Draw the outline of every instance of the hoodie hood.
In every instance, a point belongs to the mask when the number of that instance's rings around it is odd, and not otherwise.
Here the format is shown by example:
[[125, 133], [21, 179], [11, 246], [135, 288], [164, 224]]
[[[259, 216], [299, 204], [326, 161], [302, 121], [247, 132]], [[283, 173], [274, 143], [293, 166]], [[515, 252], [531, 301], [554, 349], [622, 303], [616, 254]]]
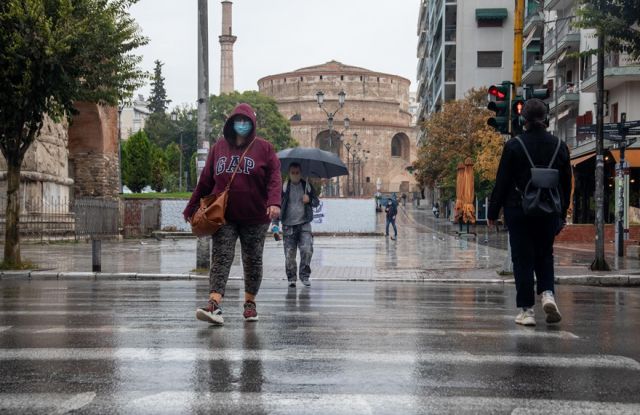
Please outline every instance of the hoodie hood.
[[223, 133], [225, 138], [231, 146], [236, 147], [235, 141], [236, 135], [233, 124], [235, 116], [242, 115], [247, 117], [251, 120], [253, 127], [247, 138], [246, 146], [255, 139], [256, 135], [256, 115], [254, 109], [250, 105], [245, 103], [240, 103], [242, 104], [237, 105], [229, 117], [226, 121], [223, 129]]

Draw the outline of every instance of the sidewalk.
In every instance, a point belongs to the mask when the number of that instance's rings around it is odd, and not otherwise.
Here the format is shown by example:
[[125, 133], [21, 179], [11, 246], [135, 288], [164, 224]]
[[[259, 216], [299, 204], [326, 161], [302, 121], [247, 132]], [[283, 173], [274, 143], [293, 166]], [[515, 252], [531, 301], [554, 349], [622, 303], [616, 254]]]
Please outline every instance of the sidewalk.
[[[312, 266], [314, 280], [426, 282], [487, 283], [497, 284], [512, 283], [512, 277], [497, 275], [502, 268], [506, 257], [506, 233], [487, 232], [486, 226], [476, 226], [477, 240], [460, 238], [455, 234], [456, 226], [443, 219], [435, 219], [430, 211], [424, 211], [413, 208], [401, 209], [398, 218], [399, 237], [397, 242], [380, 236], [319, 236], [315, 238]], [[207, 278], [206, 274], [199, 275], [194, 271], [196, 239], [169, 239], [165, 240], [145, 239], [146, 240], [104, 241], [102, 245], [102, 273], [97, 275], [91, 272], [91, 245], [85, 242], [42, 245], [22, 245], [23, 258], [36, 263], [40, 268], [40, 272], [0, 273], [0, 278], [25, 277], [44, 279], [94, 278], [107, 279], [189, 279]], [[640, 272], [638, 261], [625, 259], [617, 263], [611, 252], [608, 258], [617, 271], [609, 273], [593, 273], [588, 268], [593, 256], [587, 247], [561, 247], [556, 247], [557, 274], [559, 283], [576, 283], [602, 285], [628, 285], [639, 284], [635, 278]], [[264, 266], [264, 280], [285, 280], [283, 245], [269, 237], [265, 243]], [[231, 279], [242, 279], [242, 272], [239, 245], [231, 274]], [[380, 213], [378, 231], [384, 233], [383, 217]]]

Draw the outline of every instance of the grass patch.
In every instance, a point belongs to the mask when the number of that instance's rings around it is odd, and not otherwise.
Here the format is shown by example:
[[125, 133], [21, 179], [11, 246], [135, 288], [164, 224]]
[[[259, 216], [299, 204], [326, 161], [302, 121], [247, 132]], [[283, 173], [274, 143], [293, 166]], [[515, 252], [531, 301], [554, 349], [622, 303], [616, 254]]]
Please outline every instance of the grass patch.
[[135, 193], [125, 194], [121, 195], [122, 198], [127, 199], [190, 199], [192, 192], [176, 192], [174, 193]]
[[23, 261], [19, 264], [12, 263], [8, 263], [3, 260], [0, 264], [0, 270], [5, 271], [17, 271], [32, 270], [36, 270], [40, 268], [37, 265], [29, 261]]
[[194, 268], [196, 269], [192, 269], [190, 272], [198, 274], [207, 274], [209, 273], [209, 269], [203, 268]]

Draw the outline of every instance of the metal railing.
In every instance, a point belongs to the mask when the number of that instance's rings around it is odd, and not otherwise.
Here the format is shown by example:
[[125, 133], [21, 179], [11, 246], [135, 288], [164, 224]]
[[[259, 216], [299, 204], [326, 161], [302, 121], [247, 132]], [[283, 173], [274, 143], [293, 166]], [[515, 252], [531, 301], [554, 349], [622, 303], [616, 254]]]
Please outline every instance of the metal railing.
[[[22, 200], [21, 203], [18, 227], [21, 238], [25, 240], [39, 241], [77, 240], [98, 237], [105, 238], [116, 237], [119, 233], [118, 225], [119, 219], [119, 206], [117, 201], [88, 198], [79, 198], [72, 201], [65, 198], [52, 197], [38, 200]], [[6, 197], [0, 197], [0, 241], [4, 241], [4, 236], [6, 229], [6, 211], [7, 201]]]
[[579, 32], [571, 27], [571, 19], [566, 19], [564, 20], [560, 20], [556, 22], [556, 26], [550, 30], [545, 34], [544, 47], [545, 45], [545, 51], [549, 51], [554, 50], [558, 45], [556, 43], [562, 41], [565, 36], [569, 34], [579, 34]]

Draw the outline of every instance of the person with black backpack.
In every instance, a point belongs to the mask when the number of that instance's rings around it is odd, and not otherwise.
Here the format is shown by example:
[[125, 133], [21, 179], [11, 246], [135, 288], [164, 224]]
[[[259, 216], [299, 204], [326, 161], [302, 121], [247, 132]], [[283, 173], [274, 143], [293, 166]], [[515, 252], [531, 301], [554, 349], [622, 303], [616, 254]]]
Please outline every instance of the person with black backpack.
[[536, 277], [537, 293], [541, 298], [547, 323], [558, 323], [562, 318], [554, 297], [554, 280], [553, 245], [555, 237], [564, 226], [570, 200], [572, 176], [569, 150], [566, 143], [546, 131], [547, 105], [539, 99], [526, 100], [522, 113], [525, 130], [523, 134], [510, 140], [505, 144], [497, 173], [495, 186], [491, 195], [488, 213], [489, 226], [494, 226], [502, 208], [509, 233], [517, 295], [516, 304], [521, 310], [515, 320], [517, 324], [532, 326], [536, 325], [535, 318], [534, 272]]

